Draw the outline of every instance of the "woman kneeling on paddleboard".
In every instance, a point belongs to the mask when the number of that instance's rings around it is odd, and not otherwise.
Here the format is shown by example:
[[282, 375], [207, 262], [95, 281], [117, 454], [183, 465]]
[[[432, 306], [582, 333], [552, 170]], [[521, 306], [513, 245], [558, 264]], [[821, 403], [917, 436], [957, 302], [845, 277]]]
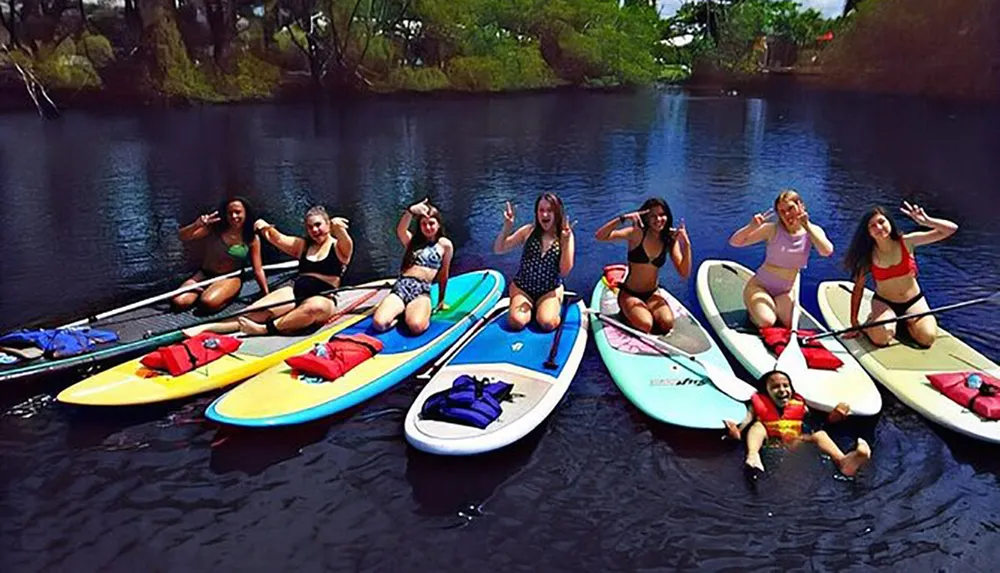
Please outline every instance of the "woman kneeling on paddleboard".
[[535, 220], [533, 224], [526, 224], [511, 234], [515, 219], [514, 207], [507, 201], [505, 205], [503, 227], [494, 244], [494, 253], [503, 254], [524, 243], [519, 269], [509, 285], [510, 309], [508, 316], [508, 326], [516, 332], [524, 328], [531, 320], [534, 309], [536, 322], [543, 331], [554, 331], [560, 324], [560, 311], [564, 292], [563, 281], [574, 265], [575, 242], [572, 227], [565, 215], [562, 202], [554, 193], [543, 193], [535, 201]]
[[[728, 242], [733, 247], [746, 247], [767, 240], [766, 259], [743, 289], [743, 300], [753, 323], [760, 328], [771, 327], [779, 322], [790, 328], [794, 295], [793, 291], [801, 269], [806, 267], [811, 247], [815, 246], [818, 253], [825, 258], [832, 255], [834, 247], [820, 226], [811, 222], [804, 203], [795, 190], [784, 190], [776, 197], [773, 209], [754, 215], [749, 223], [734, 233]], [[776, 223], [767, 221], [776, 210], [779, 219]]]
[[[662, 333], [670, 332], [674, 324], [674, 314], [659, 288], [658, 271], [666, 262], [668, 252], [676, 270], [685, 280], [690, 275], [692, 263], [691, 245], [683, 221], [677, 229], [672, 228], [673, 216], [665, 199], [651, 198], [644, 202], [638, 211], [619, 216], [602, 226], [596, 233], [596, 240], [603, 241], [626, 240], [629, 248], [627, 256], [629, 269], [626, 281], [619, 286], [618, 301], [619, 306], [628, 323], [647, 334], [655, 328]], [[626, 221], [631, 221], [631, 227], [620, 229], [615, 228]], [[657, 256], [650, 256], [649, 252], [657, 252]]]
[[[185, 242], [208, 238], [202, 264], [198, 271], [180, 286], [185, 287], [222, 275], [243, 269], [249, 260], [252, 265], [255, 278], [263, 294], [267, 294], [269, 289], [262, 263], [260, 241], [254, 234], [252, 225], [254, 215], [252, 207], [247, 199], [239, 196], [224, 200], [216, 211], [201, 216], [192, 223], [179, 229], [178, 237]], [[171, 298], [171, 305], [175, 311], [183, 311], [196, 304], [203, 312], [216, 313], [230, 303], [240, 292], [244, 275], [241, 271], [241, 276], [218, 280], [206, 288], [188, 291]], [[219, 216], [220, 212], [224, 213], [224, 219]]]
[[[957, 231], [958, 227], [954, 222], [928, 217], [921, 207], [904, 202], [901, 211], [915, 222], [932, 230], [902, 234], [886, 210], [877, 206], [863, 216], [859, 223], [845, 258], [845, 265], [851, 273], [854, 283], [851, 301], [851, 326], [858, 326], [858, 316], [864, 291], [867, 274], [871, 274], [876, 286], [868, 322], [884, 320], [929, 310], [929, 305], [916, 279], [918, 272], [914, 251], [917, 246], [929, 244], [945, 239]], [[921, 346], [930, 347], [936, 338], [937, 324], [933, 314], [906, 321], [907, 330], [914, 341]], [[895, 337], [896, 323], [866, 328], [864, 332], [874, 345], [887, 346]], [[858, 331], [843, 335], [847, 338], [858, 336]]]
[[[773, 370], [761, 376], [758, 386], [764, 385], [766, 393], [758, 392], [752, 396], [746, 417], [738, 426], [734, 420], [724, 420], [731, 438], [740, 440], [743, 429], [752, 422], [746, 437], [747, 455], [745, 463], [746, 469], [756, 476], [765, 470], [759, 452], [766, 443], [794, 447], [805, 442], [815, 443], [821, 452], [831, 457], [843, 475], [852, 476], [871, 459], [871, 449], [865, 440], [858, 438], [855, 450], [845, 455], [824, 430], [809, 432], [807, 417], [810, 413], [802, 397], [794, 392], [790, 377], [782, 371]], [[836, 423], [848, 415], [851, 410], [846, 403], [840, 403], [826, 418], [826, 423]]]
[[[401, 273], [390, 293], [376, 308], [373, 319], [375, 330], [385, 331], [395, 326], [400, 314], [404, 315], [405, 322], [411, 334], [418, 335], [426, 331], [429, 326], [432, 312], [431, 283], [436, 279], [439, 286], [439, 301], [434, 311], [446, 309], [445, 295], [454, 249], [452, 242], [446, 237], [440, 212], [425, 199], [404, 211], [397, 225], [396, 233], [399, 240], [406, 250], [403, 258]], [[413, 216], [419, 217], [418, 231], [414, 233], [409, 230]]]
[[[274, 246], [286, 254], [299, 259], [298, 274], [292, 285], [281, 287], [248, 307], [242, 316], [185, 330], [184, 334], [190, 337], [203, 332], [231, 333], [239, 330], [246, 334], [255, 335], [271, 334], [276, 335], [296, 333], [315, 325], [321, 325], [330, 319], [336, 311], [336, 298], [323, 295], [339, 287], [353, 253], [353, 241], [348, 232], [348, 220], [341, 218], [331, 218], [322, 206], [314, 206], [306, 212], [305, 221], [308, 239], [285, 235], [263, 219], [257, 219], [253, 228]], [[255, 312], [251, 309], [262, 306], [270, 307]]]

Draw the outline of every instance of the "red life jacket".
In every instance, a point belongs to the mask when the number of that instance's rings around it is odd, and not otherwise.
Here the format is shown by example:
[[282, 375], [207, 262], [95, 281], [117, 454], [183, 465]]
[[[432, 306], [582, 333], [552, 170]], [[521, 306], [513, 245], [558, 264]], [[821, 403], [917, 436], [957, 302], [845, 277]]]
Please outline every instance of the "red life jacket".
[[603, 270], [603, 277], [609, 289], [613, 289], [618, 287], [624, 279], [627, 273], [628, 267], [624, 264], [611, 264], [605, 266]]
[[143, 357], [140, 362], [149, 369], [169, 372], [173, 376], [179, 376], [196, 368], [212, 362], [237, 350], [241, 346], [242, 340], [229, 336], [206, 332], [187, 339], [180, 343], [171, 345], [158, 349]]
[[788, 402], [780, 415], [776, 405], [770, 397], [766, 394], [759, 392], [752, 396], [751, 403], [756, 418], [761, 421], [767, 431], [767, 437], [780, 439], [785, 442], [801, 437], [802, 433], [803, 421], [806, 411], [805, 403], [802, 397], [796, 393]]
[[[955, 402], [989, 420], [1000, 420], [1000, 379], [983, 372], [957, 372], [926, 375], [932, 385]], [[979, 375], [982, 383], [978, 389], [969, 387], [967, 382], [971, 374]]]
[[286, 359], [285, 363], [301, 374], [318, 377], [328, 380], [335, 380], [370, 358], [382, 350], [384, 346], [380, 339], [360, 333], [349, 335], [334, 335], [327, 343], [319, 345], [310, 352]]
[[[800, 337], [801, 349], [808, 367], [814, 369], [837, 370], [844, 362], [835, 355], [817, 340], [811, 340], [801, 345], [801, 337], [813, 335], [817, 332], [813, 330], [800, 329], [796, 331]], [[791, 329], [779, 327], [766, 327], [759, 330], [766, 346], [775, 356], [780, 355], [789, 342], [791, 335]]]

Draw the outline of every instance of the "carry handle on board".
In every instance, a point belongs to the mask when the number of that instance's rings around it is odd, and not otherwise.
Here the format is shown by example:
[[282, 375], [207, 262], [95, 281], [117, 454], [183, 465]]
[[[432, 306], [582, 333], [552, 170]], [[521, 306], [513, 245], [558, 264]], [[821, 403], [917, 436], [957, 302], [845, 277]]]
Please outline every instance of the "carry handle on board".
[[754, 387], [734, 375], [677, 348], [655, 337], [631, 327], [597, 310], [588, 309], [584, 312], [595, 316], [615, 328], [630, 334], [650, 346], [659, 350], [665, 354], [682, 356], [702, 367], [704, 371], [700, 372], [681, 362], [679, 363], [693, 373], [699, 376], [707, 376], [718, 389], [736, 400], [743, 402], [748, 401], [756, 391]]

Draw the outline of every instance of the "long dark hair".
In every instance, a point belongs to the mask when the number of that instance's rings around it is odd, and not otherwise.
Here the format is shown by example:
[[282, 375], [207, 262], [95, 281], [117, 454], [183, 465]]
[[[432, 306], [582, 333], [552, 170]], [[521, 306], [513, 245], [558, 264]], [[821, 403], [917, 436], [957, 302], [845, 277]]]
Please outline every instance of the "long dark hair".
[[558, 238], [564, 224], [564, 210], [562, 201], [558, 196], [550, 192], [546, 192], [539, 195], [534, 204], [534, 225], [531, 236], [540, 239], [544, 232], [538, 220], [538, 208], [541, 201], [546, 200], [552, 205], [554, 214], [553, 229]]
[[851, 274], [851, 278], [856, 278], [868, 272], [871, 265], [872, 253], [875, 247], [875, 242], [870, 233], [868, 227], [872, 219], [878, 215], [884, 216], [890, 224], [890, 238], [898, 241], [902, 236], [895, 221], [886, 209], [880, 206], [875, 206], [861, 217], [849, 246], [844, 257], [844, 266]]
[[245, 214], [241, 232], [241, 236], [244, 243], [248, 245], [254, 240], [256, 236], [254, 232], [253, 225], [257, 218], [256, 213], [251, 202], [243, 196], [236, 195], [224, 199], [219, 205], [217, 211], [221, 219], [212, 225], [212, 230], [215, 234], [220, 235], [228, 228], [228, 205], [234, 202], [240, 202], [244, 208]]
[[411, 232], [411, 238], [403, 257], [401, 267], [401, 271], [413, 265], [414, 253], [422, 248], [447, 236], [442, 218], [439, 210], [435, 207], [429, 205], [427, 217], [437, 220], [439, 227], [434, 239], [428, 240], [418, 225], [423, 220], [423, 216], [417, 220], [418, 226], [415, 232]]
[[[665, 249], [672, 248], [675, 239], [671, 229], [673, 226], [673, 217], [672, 212], [667, 203], [664, 199], [654, 197], [646, 200], [640, 207], [639, 211], [643, 211], [657, 207], [662, 208], [667, 219], [666, 223], [660, 233], [660, 237]], [[650, 228], [650, 223], [653, 213], [647, 213], [643, 218], [643, 222], [646, 228]]]

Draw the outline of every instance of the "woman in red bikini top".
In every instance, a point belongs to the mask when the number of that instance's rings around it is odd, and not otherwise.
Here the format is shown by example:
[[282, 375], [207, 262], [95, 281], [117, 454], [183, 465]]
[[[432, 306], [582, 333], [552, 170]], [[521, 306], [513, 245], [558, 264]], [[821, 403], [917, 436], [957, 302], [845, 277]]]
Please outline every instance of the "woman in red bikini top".
[[[851, 303], [851, 324], [856, 327], [867, 276], [870, 272], [875, 284], [875, 292], [867, 322], [877, 321], [929, 310], [929, 306], [917, 280], [918, 269], [913, 253], [915, 247], [940, 241], [954, 234], [958, 227], [951, 221], [929, 217], [920, 206], [904, 202], [901, 211], [919, 225], [931, 229], [902, 234], [887, 211], [881, 207], [875, 207], [861, 218], [845, 258], [845, 264], [854, 281]], [[936, 320], [931, 314], [920, 318], [906, 321], [908, 333], [917, 344], [929, 348], [936, 338]], [[886, 346], [894, 339], [897, 322], [865, 329], [864, 333], [876, 346]], [[856, 331], [844, 337], [858, 336]]]

